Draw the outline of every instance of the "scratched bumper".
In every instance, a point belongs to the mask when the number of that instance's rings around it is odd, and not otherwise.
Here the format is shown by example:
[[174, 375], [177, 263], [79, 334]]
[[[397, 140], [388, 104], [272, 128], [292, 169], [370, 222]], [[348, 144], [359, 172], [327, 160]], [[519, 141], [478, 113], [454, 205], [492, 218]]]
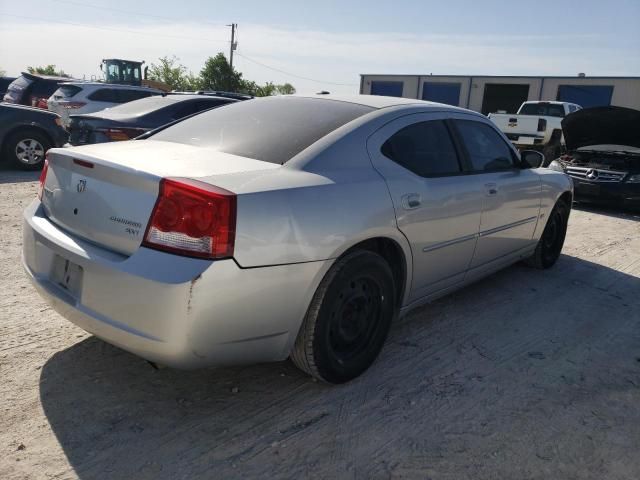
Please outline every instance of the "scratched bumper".
[[[108, 342], [149, 360], [178, 368], [283, 360], [288, 356], [313, 293], [328, 266], [326, 261], [241, 270], [233, 259], [214, 261], [187, 258], [144, 248], [127, 257], [104, 249], [77, 238], [55, 226], [44, 215], [37, 199], [25, 210], [23, 230], [23, 263], [28, 276], [39, 292], [56, 311], [73, 323]], [[75, 277], [68, 283], [63, 282], [59, 273], [61, 261]]]

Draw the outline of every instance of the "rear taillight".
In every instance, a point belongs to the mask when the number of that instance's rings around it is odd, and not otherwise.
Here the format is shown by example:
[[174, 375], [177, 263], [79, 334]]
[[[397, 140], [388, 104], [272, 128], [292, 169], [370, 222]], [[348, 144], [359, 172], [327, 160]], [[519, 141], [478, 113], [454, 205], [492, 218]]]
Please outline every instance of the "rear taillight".
[[62, 101], [58, 102], [58, 106], [59, 106], [66, 109], [77, 109], [85, 106], [86, 104], [87, 103], [83, 102], [65, 101]]
[[42, 197], [47, 174], [48, 170], [48, 167], [49, 163], [47, 158], [45, 158], [45, 160], [44, 165], [39, 178], [39, 185], [38, 189], [37, 194], [38, 199], [42, 200]]
[[148, 129], [140, 128], [99, 128], [95, 130], [104, 134], [111, 141], [123, 141], [132, 139], [143, 134], [148, 131]]
[[547, 126], [547, 120], [543, 118], [541, 118], [538, 120], [538, 124], [537, 131], [541, 132], [546, 130]]
[[233, 256], [236, 218], [236, 196], [232, 192], [198, 181], [187, 179], [173, 179], [167, 178], [161, 180], [159, 193], [145, 233], [143, 245], [148, 247], [182, 255], [211, 259], [225, 258]]

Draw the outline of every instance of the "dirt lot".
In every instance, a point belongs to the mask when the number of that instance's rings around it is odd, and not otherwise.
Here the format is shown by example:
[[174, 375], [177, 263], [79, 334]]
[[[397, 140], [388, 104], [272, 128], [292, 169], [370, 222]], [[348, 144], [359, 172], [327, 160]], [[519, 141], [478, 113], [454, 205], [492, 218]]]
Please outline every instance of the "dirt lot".
[[191, 372], [156, 370], [142, 360], [91, 337], [52, 312], [29, 285], [20, 265], [21, 210], [35, 196], [35, 174], [0, 173], [0, 479], [79, 478], [83, 479], [280, 478], [586, 479], [640, 479], [640, 216], [574, 209], [564, 254], [554, 269], [542, 272], [516, 265], [475, 285], [415, 312], [394, 326], [381, 358], [365, 376], [345, 386], [329, 387], [313, 382], [288, 363]]

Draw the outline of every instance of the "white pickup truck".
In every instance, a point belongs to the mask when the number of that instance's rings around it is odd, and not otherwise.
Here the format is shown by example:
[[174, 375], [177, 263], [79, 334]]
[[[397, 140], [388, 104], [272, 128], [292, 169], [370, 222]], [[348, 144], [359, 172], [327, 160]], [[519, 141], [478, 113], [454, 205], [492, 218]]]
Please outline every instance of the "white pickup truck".
[[562, 132], [561, 121], [565, 116], [582, 108], [578, 104], [554, 101], [528, 101], [523, 103], [516, 114], [490, 113], [489, 117], [508, 138], [519, 148], [536, 149], [547, 152], [551, 156], [558, 156], [561, 147], [564, 143]]

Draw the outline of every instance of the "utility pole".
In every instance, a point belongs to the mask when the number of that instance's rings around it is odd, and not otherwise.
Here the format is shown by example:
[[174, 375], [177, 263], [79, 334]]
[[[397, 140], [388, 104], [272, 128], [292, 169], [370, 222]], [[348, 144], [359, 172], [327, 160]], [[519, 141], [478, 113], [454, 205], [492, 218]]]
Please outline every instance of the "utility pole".
[[234, 50], [236, 49], [237, 45], [235, 41], [235, 33], [237, 26], [237, 24], [233, 23], [229, 25], [226, 25], [231, 27], [231, 38], [230, 51], [229, 62], [232, 69], [233, 67], [233, 58]]

